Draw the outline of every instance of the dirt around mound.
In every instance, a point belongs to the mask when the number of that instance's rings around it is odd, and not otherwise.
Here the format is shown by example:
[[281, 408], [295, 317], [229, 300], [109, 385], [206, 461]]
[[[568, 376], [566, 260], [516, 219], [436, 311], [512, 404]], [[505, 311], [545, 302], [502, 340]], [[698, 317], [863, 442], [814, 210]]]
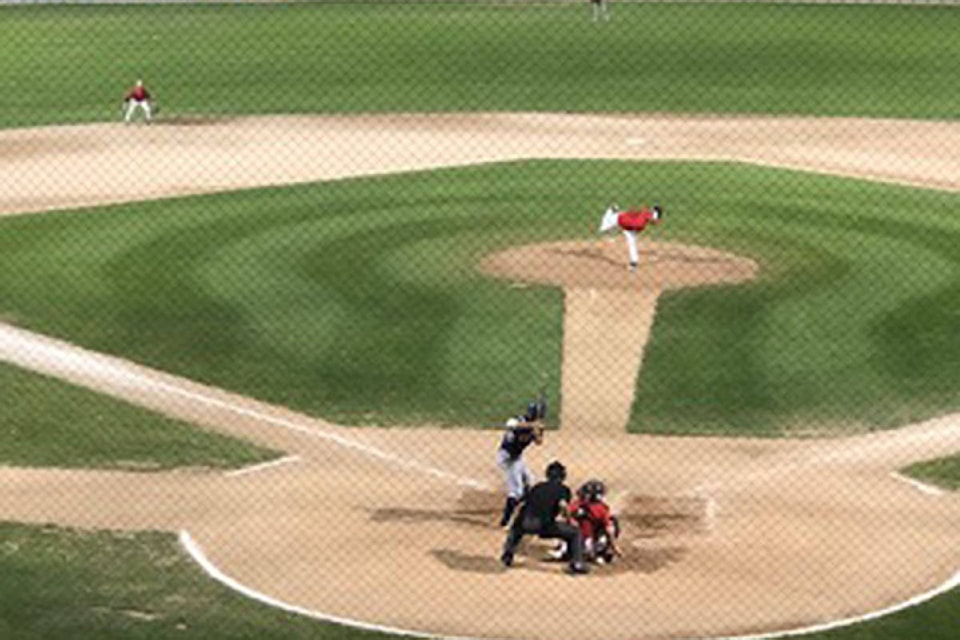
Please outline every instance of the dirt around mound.
[[625, 243], [616, 237], [602, 240], [556, 243], [515, 247], [485, 257], [481, 264], [482, 270], [497, 277], [557, 286], [567, 290], [585, 289], [602, 290], [650, 291], [658, 294], [666, 290], [709, 285], [733, 284], [750, 280], [758, 274], [758, 266], [754, 261], [707, 247], [641, 240], [639, 244], [641, 259], [635, 272], [628, 271]]

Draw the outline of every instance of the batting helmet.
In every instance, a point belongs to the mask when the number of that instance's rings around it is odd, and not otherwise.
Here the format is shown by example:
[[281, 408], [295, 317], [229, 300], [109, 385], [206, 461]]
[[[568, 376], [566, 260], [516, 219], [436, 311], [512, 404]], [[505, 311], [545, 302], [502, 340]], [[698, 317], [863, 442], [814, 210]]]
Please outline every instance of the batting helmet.
[[546, 468], [546, 478], [551, 481], [563, 482], [566, 478], [567, 472], [565, 467], [560, 461], [552, 461]]
[[527, 407], [524, 417], [527, 422], [533, 422], [540, 419], [538, 406], [536, 402], [530, 402]]

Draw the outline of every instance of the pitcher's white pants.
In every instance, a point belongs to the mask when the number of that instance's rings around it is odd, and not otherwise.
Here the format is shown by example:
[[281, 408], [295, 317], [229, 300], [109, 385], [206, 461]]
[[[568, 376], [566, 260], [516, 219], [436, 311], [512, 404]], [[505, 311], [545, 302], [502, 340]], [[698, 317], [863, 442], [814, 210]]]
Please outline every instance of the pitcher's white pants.
[[631, 230], [622, 230], [627, 244], [630, 264], [632, 266], [636, 266], [639, 261], [639, 254], [637, 240], [637, 231]]

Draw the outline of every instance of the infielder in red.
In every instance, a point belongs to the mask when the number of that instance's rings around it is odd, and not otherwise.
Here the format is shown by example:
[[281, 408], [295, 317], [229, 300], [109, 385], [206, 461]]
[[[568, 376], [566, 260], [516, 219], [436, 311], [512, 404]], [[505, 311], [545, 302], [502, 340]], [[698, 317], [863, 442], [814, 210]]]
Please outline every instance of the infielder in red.
[[152, 120], [152, 97], [150, 93], [144, 85], [142, 80], [137, 80], [136, 84], [126, 95], [124, 100], [125, 106], [125, 114], [124, 119], [126, 123], [131, 123], [135, 110], [139, 107], [144, 113], [145, 122], [150, 123]]
[[617, 227], [621, 230], [627, 243], [629, 258], [629, 267], [631, 271], [635, 271], [639, 262], [639, 252], [637, 242], [637, 234], [641, 232], [650, 224], [658, 224], [663, 218], [663, 208], [656, 204], [651, 208], [644, 205], [639, 209], [630, 209], [626, 211], [619, 211], [616, 205], [612, 205], [606, 211], [603, 217], [600, 228], [601, 232]]

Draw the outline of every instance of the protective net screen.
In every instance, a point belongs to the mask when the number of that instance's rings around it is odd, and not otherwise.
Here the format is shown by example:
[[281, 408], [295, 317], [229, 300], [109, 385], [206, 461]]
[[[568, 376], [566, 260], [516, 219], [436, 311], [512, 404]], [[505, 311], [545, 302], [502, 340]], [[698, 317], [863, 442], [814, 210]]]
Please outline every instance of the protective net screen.
[[805, 637], [814, 640], [956, 640], [960, 635], [960, 42], [960, 8], [951, 3], [529, 2], [59, 3], [0, 1], [0, 638], [14, 640], [442, 638], [516, 640], [624, 640]]

